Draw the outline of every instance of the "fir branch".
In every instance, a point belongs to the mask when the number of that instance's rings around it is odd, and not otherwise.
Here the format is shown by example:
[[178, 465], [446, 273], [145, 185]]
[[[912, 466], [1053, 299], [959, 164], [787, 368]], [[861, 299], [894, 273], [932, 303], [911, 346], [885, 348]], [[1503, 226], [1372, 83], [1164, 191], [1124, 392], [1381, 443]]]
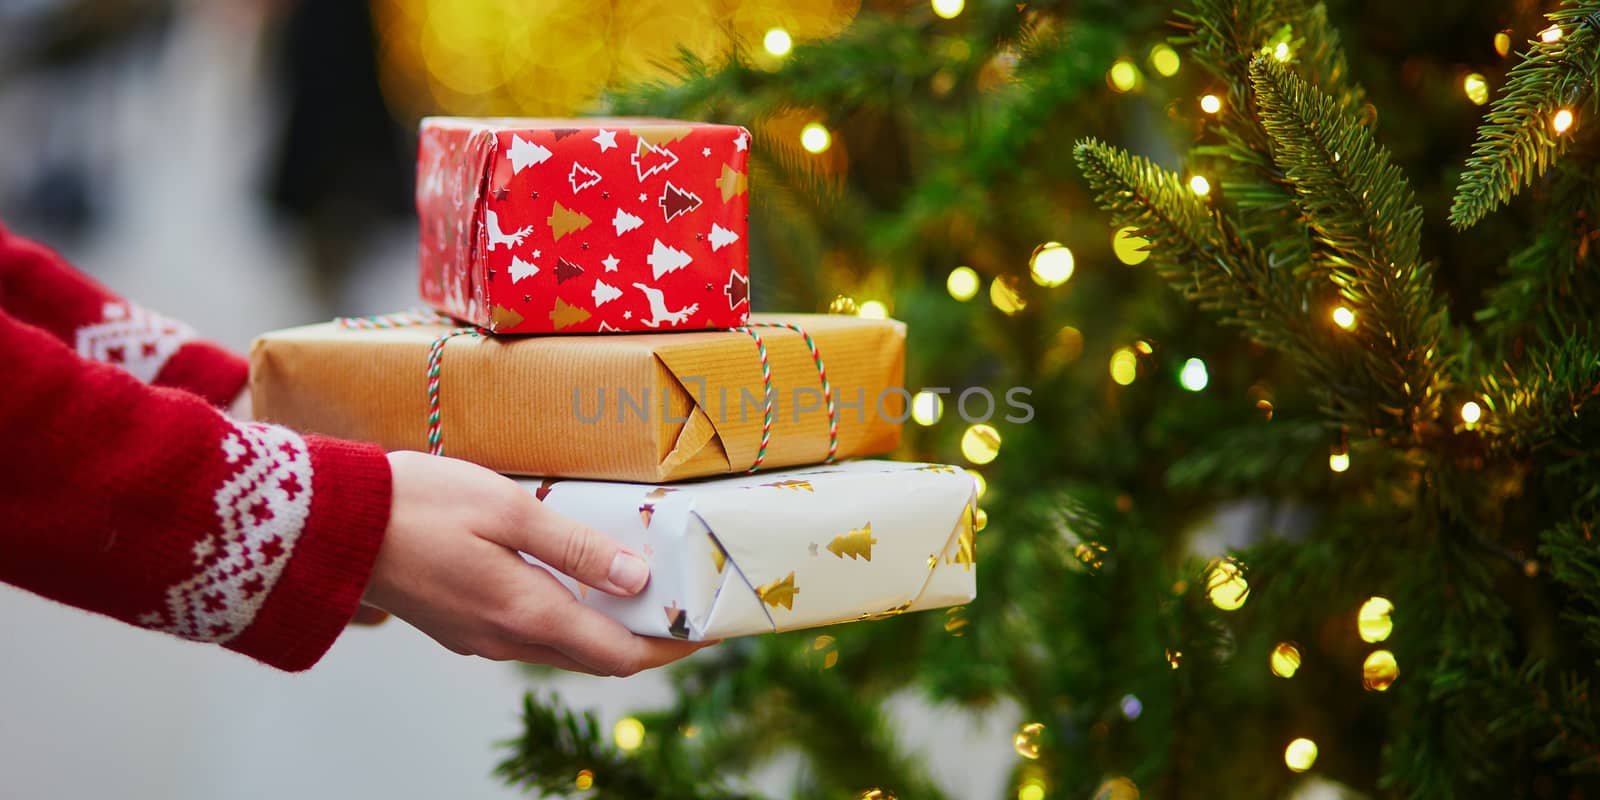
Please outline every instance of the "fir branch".
[[1595, 14], [1600, 14], [1600, 0], [1570, 0], [1565, 7], [1547, 15], [1562, 35], [1554, 42], [1532, 40], [1525, 59], [1510, 71], [1504, 93], [1494, 101], [1480, 128], [1450, 211], [1450, 221], [1458, 230], [1470, 227], [1539, 177], [1567, 149], [1572, 136], [1553, 130], [1552, 117], [1560, 109], [1573, 110], [1585, 100], [1593, 100], [1596, 81], [1600, 79], [1600, 35]]

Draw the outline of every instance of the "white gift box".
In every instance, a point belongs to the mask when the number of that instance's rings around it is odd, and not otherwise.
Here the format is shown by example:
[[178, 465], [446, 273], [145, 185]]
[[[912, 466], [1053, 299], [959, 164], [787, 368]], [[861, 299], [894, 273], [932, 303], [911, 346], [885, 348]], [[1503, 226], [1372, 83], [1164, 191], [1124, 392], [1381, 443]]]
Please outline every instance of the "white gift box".
[[975, 480], [965, 470], [953, 466], [883, 461], [854, 461], [831, 465], [667, 485], [548, 479], [519, 481], [554, 510], [605, 532], [648, 559], [653, 577], [643, 593], [631, 598], [616, 598], [557, 575], [581, 600], [643, 635], [703, 640], [802, 628], [963, 604], [976, 597]]

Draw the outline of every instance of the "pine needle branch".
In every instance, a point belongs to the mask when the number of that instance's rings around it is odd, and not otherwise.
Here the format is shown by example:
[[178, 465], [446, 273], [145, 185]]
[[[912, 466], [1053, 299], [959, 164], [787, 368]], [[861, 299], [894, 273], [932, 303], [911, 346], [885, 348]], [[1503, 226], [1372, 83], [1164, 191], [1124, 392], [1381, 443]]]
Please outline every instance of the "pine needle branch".
[[1450, 221], [1458, 230], [1470, 227], [1541, 176], [1572, 140], [1569, 132], [1555, 130], [1553, 119], [1559, 109], [1573, 111], [1585, 100], [1595, 100], [1596, 81], [1600, 79], [1600, 15], [1600, 0], [1575, 0], [1547, 16], [1561, 35], [1553, 41], [1533, 40], [1525, 59], [1510, 71], [1505, 92], [1495, 100], [1480, 128], [1450, 211]]

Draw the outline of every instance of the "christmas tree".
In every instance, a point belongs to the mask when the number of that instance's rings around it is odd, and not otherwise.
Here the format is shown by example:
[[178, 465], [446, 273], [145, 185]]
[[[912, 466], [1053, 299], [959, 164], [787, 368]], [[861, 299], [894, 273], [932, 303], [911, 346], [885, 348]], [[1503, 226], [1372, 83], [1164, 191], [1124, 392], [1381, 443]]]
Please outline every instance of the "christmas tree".
[[1540, 17], [1527, 3], [1450, 18], [1392, 3], [1350, 1], [1333, 10], [1296, 0], [1195, 0], [1179, 10], [1100, 0], [1019, 4], [940, 0], [917, 11], [868, 5], [840, 35], [715, 66], [690, 62], [685, 79], [620, 95], [617, 111], [751, 123], [752, 252], [756, 308], [872, 308], [909, 322], [908, 387], [1030, 387], [1037, 416], [1026, 424], [966, 422], [935, 395], [919, 396], [905, 456], [968, 463], [982, 476], [979, 600], [952, 614], [915, 614], [830, 629], [826, 659], [816, 631], [729, 641], [676, 668], [675, 692], [619, 750], [592, 717], [534, 695], [501, 772], [508, 781], [558, 797], [738, 798], [739, 776], [778, 751], [798, 753], [804, 765], [792, 797], [945, 798], [925, 767], [899, 749], [882, 703], [910, 686], [933, 703], [1020, 706], [1016, 768], [993, 797], [1288, 797], [1317, 782], [1376, 797], [1597, 797], [1600, 720], [1591, 690], [1600, 656], [1600, 457], [1600, 338], [1589, 319], [1600, 298], [1592, 244], [1600, 211], [1596, 174], [1600, 1], [1571, 2]]

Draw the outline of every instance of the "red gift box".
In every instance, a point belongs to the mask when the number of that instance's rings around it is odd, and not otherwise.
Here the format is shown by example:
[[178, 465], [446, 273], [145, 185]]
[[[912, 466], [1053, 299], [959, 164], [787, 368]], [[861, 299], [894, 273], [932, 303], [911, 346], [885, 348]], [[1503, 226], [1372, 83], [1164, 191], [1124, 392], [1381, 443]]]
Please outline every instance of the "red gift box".
[[498, 333], [632, 332], [729, 327], [745, 324], [748, 315], [747, 184], [749, 133], [741, 127], [652, 119], [595, 118], [578, 120], [427, 118], [421, 123], [416, 200], [421, 225], [420, 287], [423, 300], [438, 310]]

